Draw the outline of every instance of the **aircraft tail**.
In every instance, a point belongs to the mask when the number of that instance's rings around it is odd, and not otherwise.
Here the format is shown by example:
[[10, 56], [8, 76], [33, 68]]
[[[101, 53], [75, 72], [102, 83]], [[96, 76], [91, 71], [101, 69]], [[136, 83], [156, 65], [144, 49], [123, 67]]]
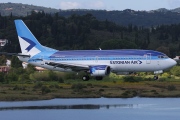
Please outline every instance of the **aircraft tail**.
[[16, 31], [17, 31], [19, 41], [21, 49], [22, 54], [24, 54], [28, 55], [33, 56], [41, 52], [46, 50], [44, 46], [42, 46], [31, 32], [22, 20], [15, 20]]

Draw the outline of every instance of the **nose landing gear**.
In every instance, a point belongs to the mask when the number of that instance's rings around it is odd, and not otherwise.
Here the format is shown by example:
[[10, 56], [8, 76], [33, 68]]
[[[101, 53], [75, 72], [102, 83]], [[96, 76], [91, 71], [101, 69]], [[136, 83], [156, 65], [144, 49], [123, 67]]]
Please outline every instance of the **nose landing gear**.
[[163, 72], [163, 70], [157, 70], [159, 71], [154, 71], [155, 76], [154, 74], [154, 80], [158, 80], [159, 78], [157, 74], [162, 74]]

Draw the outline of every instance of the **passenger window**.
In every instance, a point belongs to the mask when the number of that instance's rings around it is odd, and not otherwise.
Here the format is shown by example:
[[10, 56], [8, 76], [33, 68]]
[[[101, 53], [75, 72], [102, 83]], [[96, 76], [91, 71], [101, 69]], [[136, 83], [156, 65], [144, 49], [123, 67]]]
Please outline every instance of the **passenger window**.
[[160, 55], [162, 56], [158, 56], [158, 58], [163, 59], [164, 58], [168, 58], [168, 56], [164, 56]]

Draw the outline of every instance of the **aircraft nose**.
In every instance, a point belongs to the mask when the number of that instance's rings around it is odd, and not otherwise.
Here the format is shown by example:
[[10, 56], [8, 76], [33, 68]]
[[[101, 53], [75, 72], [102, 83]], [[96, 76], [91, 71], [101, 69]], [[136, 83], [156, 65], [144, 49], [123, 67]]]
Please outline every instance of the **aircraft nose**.
[[175, 66], [177, 63], [175, 60], [171, 59], [170, 59], [169, 63], [171, 67]]

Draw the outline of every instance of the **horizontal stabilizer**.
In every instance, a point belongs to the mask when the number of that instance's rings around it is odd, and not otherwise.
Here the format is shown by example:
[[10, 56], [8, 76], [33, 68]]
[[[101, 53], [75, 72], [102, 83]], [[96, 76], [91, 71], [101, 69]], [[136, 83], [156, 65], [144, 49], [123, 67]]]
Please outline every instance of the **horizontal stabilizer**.
[[4, 55], [15, 56], [21, 56], [26, 57], [30, 57], [32, 56], [24, 54], [18, 53], [10, 53], [4, 52], [0, 52], [0, 55]]

